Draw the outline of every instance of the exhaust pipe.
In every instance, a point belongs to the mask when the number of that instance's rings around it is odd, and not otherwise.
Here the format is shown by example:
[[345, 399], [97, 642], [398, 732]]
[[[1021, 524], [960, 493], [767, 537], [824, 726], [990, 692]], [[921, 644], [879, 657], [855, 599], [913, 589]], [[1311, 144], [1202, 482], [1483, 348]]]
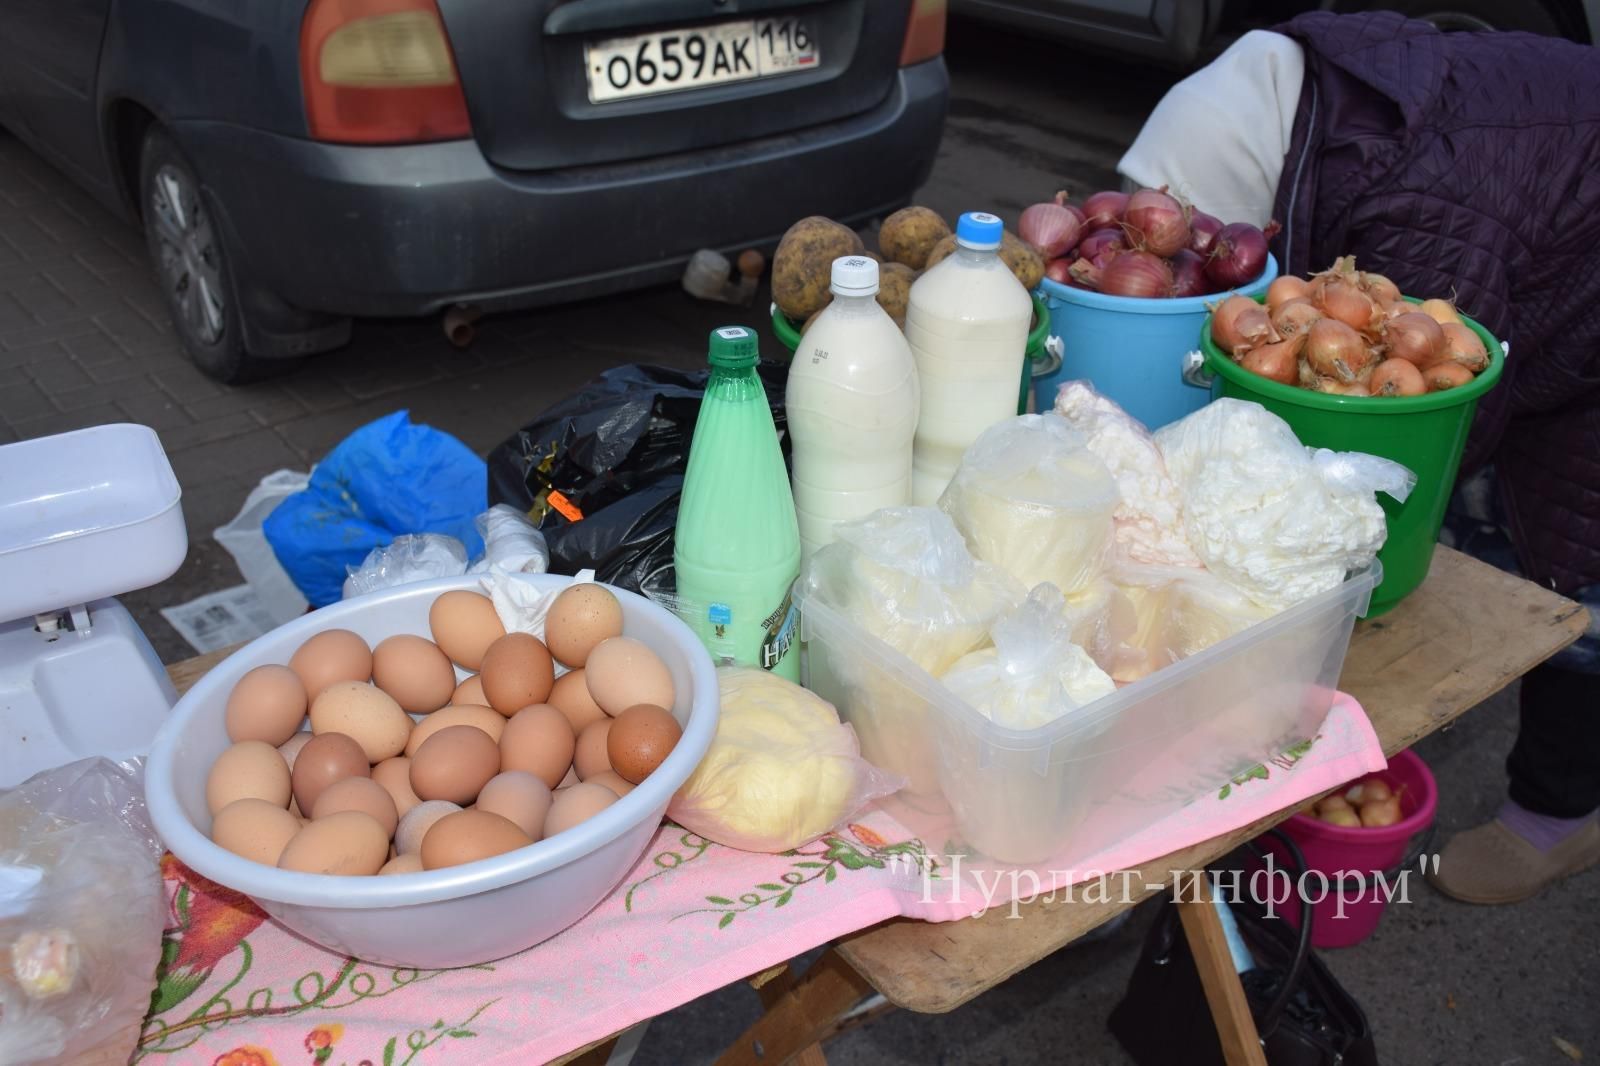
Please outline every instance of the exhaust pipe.
[[456, 305], [447, 309], [443, 317], [442, 326], [448, 341], [457, 348], [466, 348], [474, 341], [476, 333], [475, 323], [482, 317], [482, 309], [475, 305]]

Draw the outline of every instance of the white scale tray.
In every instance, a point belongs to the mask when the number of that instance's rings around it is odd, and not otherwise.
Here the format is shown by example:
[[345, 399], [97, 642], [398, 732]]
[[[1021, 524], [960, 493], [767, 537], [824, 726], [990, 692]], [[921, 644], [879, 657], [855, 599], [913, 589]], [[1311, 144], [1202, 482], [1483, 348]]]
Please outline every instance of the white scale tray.
[[[0, 788], [10, 787], [39, 770], [92, 755], [120, 758], [145, 752], [176, 696], [156, 654], [128, 612], [110, 596], [150, 586], [170, 577], [181, 564], [188, 548], [179, 486], [154, 430], [137, 425], [118, 423], [0, 447], [0, 711]], [[57, 628], [58, 615], [71, 619]]]

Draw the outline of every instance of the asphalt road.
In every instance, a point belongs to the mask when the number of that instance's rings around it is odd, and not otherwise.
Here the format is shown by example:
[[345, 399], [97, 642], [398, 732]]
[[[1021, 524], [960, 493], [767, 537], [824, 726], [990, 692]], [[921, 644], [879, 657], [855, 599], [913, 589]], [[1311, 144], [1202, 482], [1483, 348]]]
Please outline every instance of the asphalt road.
[[[174, 579], [124, 598], [168, 662], [190, 653], [156, 610], [238, 582], [239, 574], [209, 532], [230, 518], [259, 477], [281, 467], [305, 469], [353, 428], [402, 406], [483, 453], [545, 407], [606, 367], [631, 361], [699, 366], [708, 329], [734, 320], [761, 326], [765, 294], [752, 311], [694, 302], [675, 287], [487, 320], [470, 350], [448, 346], [436, 321], [360, 323], [350, 347], [315, 359], [289, 377], [249, 388], [227, 389], [205, 379], [184, 361], [169, 331], [137, 237], [14, 140], [0, 133], [0, 443], [125, 418], [157, 427], [183, 485], [191, 553]], [[1394, 905], [1376, 936], [1358, 949], [1325, 953], [1330, 966], [1367, 1008], [1386, 1063], [1570, 1063], [1552, 1041], [1557, 1036], [1600, 1055], [1600, 916], [1592, 906], [1600, 871], [1592, 871], [1517, 907], [1490, 910], [1450, 904], [1414, 880], [1409, 903]], [[1114, 183], [1114, 162], [1173, 76], [1146, 65], [1097, 58], [957, 23], [948, 56], [955, 93], [935, 174], [918, 199], [948, 216], [982, 207], [1008, 216], [1062, 186], [1081, 192]], [[950, 1015], [890, 1014], [838, 1037], [827, 1046], [829, 1061], [841, 1064], [1127, 1062], [1103, 1027], [1154, 910], [1148, 905], [1110, 939], [1063, 951]], [[1514, 733], [1515, 703], [1507, 693], [1418, 748], [1440, 777], [1440, 833], [1474, 825], [1494, 812], [1503, 790], [1502, 761]], [[656, 1021], [636, 1062], [704, 1063], [757, 1013], [755, 993], [737, 984]]]

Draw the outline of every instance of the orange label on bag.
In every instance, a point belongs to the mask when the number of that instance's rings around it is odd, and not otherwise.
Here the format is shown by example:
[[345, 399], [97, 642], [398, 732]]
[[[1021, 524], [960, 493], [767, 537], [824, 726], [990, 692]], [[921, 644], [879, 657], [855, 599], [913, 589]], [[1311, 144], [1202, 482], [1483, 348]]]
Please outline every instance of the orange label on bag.
[[573, 523], [582, 520], [584, 516], [581, 510], [559, 491], [551, 490], [547, 496], [547, 501], [550, 507]]

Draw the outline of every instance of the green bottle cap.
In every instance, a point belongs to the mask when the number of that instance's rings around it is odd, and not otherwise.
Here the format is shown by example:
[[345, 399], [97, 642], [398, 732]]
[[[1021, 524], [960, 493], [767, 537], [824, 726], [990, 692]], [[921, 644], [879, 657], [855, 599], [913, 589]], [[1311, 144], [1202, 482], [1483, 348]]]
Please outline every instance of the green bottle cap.
[[713, 329], [710, 334], [708, 355], [710, 364], [714, 367], [737, 369], [753, 368], [758, 362], [758, 343], [755, 331], [744, 326], [728, 326]]

